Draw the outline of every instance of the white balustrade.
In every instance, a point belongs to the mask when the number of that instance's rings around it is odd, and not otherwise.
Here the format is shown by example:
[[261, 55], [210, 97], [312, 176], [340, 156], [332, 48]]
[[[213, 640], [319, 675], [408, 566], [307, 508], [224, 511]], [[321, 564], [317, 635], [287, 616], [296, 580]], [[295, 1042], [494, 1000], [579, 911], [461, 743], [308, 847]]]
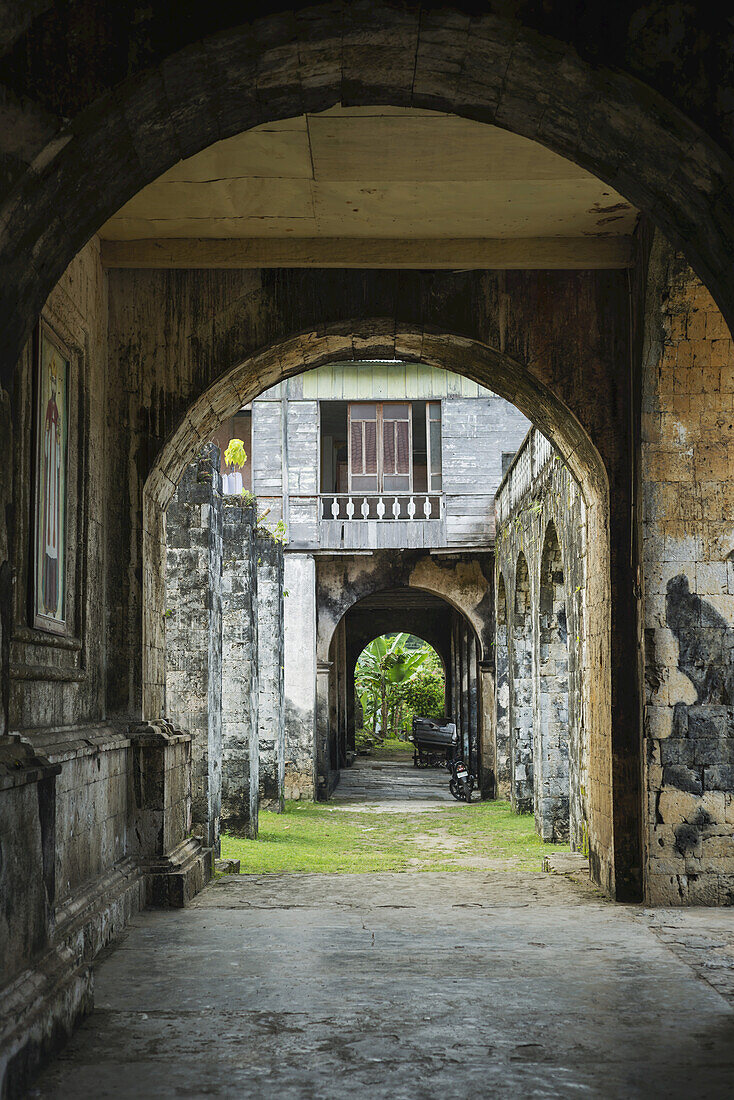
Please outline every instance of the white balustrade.
[[533, 484], [553, 458], [554, 450], [549, 440], [534, 428], [528, 434], [507, 475], [496, 498], [496, 517], [499, 525], [504, 523], [526, 494], [530, 491]]
[[320, 513], [322, 519], [356, 521], [377, 520], [381, 522], [409, 521], [435, 519], [440, 519], [442, 514], [442, 494], [422, 494], [322, 494]]

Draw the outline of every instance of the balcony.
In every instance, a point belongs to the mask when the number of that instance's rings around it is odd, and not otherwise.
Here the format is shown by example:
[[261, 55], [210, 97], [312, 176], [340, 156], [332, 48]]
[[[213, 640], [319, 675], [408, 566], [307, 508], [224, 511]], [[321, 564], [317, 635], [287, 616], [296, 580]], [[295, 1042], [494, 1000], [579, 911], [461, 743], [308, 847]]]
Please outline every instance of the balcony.
[[446, 546], [445, 503], [441, 493], [353, 493], [349, 494], [322, 494], [319, 498], [319, 545], [324, 549], [431, 548]]

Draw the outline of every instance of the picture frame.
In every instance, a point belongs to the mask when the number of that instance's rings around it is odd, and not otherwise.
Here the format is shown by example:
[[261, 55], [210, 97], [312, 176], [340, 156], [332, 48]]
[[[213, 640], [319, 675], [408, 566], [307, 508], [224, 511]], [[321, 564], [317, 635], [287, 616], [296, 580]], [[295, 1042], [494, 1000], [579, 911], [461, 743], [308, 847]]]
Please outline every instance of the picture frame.
[[67, 557], [68, 553], [67, 498], [69, 436], [69, 388], [72, 361], [70, 351], [46, 321], [41, 320], [37, 327], [35, 346], [35, 433], [33, 556], [33, 627], [57, 635], [68, 635], [67, 596]]

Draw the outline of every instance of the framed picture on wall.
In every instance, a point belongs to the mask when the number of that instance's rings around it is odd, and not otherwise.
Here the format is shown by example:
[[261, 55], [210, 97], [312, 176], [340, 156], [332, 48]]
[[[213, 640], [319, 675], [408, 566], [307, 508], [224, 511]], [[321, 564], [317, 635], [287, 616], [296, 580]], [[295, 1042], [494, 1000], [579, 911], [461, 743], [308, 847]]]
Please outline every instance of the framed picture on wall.
[[36, 345], [35, 488], [33, 626], [57, 634], [67, 634], [66, 604], [67, 504], [67, 474], [70, 354], [50, 327], [42, 321], [38, 325]]

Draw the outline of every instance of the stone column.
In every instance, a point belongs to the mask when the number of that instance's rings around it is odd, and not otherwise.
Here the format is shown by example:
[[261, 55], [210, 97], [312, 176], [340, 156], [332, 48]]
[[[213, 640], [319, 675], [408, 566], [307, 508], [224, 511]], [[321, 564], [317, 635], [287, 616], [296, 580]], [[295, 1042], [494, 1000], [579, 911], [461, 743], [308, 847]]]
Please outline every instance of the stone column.
[[478, 776], [480, 768], [479, 721], [478, 676], [477, 644], [472, 630], [468, 625], [466, 630], [467, 644], [468, 705], [470, 754], [471, 768]]
[[284, 654], [285, 728], [285, 797], [289, 799], [312, 799], [315, 794], [315, 774], [316, 662], [316, 583], [315, 560], [313, 555], [286, 549], [284, 564]]
[[285, 735], [284, 712], [284, 644], [283, 617], [284, 559], [283, 544], [266, 534], [255, 536], [255, 549], [257, 564], [257, 644], [258, 700], [259, 776], [260, 804], [264, 808], [281, 812], [284, 808]]
[[223, 503], [222, 611], [222, 801], [221, 830], [236, 836], [256, 837], [258, 825], [259, 783], [258, 681], [257, 660], [257, 572], [254, 534], [255, 516], [253, 506], [243, 506], [241, 497], [225, 497]]
[[332, 668], [332, 661], [318, 661], [317, 669], [316, 710], [317, 786], [317, 800], [326, 802], [332, 790], [332, 771], [330, 759], [330, 735], [329, 712], [330, 679]]
[[494, 661], [478, 661], [478, 708], [480, 753], [479, 778], [480, 791], [483, 798], [492, 799], [497, 797], [497, 751], [494, 720], [495, 702]]
[[193, 825], [207, 846], [218, 846], [221, 793], [221, 621], [222, 511], [218, 448], [208, 443], [185, 472], [167, 511], [166, 592], [166, 713], [175, 727], [189, 731], [192, 737], [192, 767]]

